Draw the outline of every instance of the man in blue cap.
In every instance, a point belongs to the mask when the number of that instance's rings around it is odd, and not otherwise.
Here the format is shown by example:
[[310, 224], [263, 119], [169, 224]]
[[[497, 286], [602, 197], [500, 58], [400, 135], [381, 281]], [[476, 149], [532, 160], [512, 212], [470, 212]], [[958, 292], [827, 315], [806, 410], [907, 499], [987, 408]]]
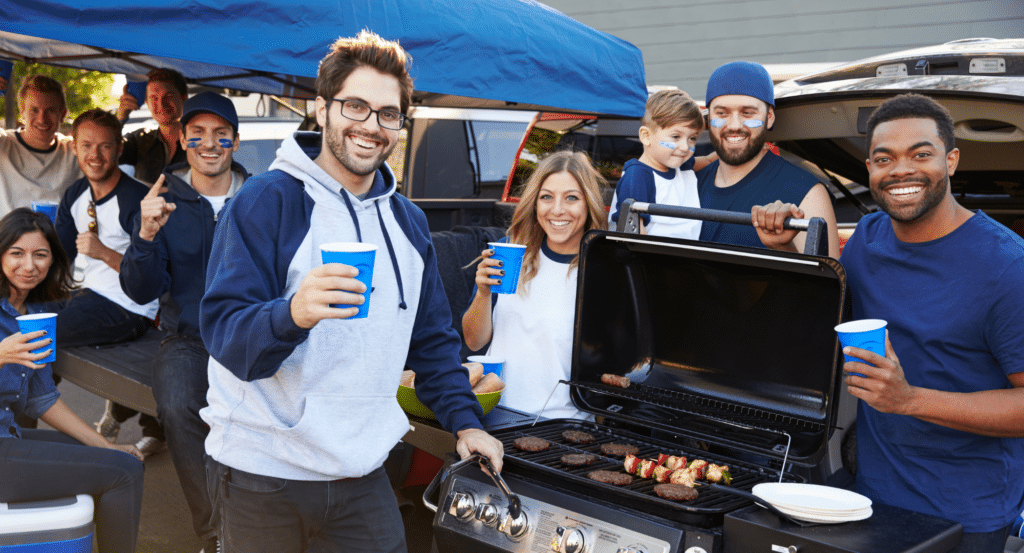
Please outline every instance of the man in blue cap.
[[130, 244], [121, 263], [120, 284], [129, 297], [140, 304], [160, 298], [160, 327], [167, 332], [153, 365], [153, 392], [157, 402], [159, 419], [165, 429], [169, 449], [191, 512], [196, 533], [206, 543], [205, 552], [217, 551], [214, 517], [205, 478], [204, 443], [210, 428], [198, 415], [207, 404], [209, 354], [200, 336], [199, 305], [206, 288], [206, 275], [216, 222], [225, 204], [238, 190], [249, 174], [232, 157], [239, 147], [237, 114], [230, 99], [211, 92], [202, 92], [185, 101], [182, 118], [181, 147], [187, 151], [187, 162], [167, 167], [141, 203]]
[[775, 123], [773, 82], [764, 67], [754, 62], [739, 61], [728, 63], [716, 69], [709, 80], [705, 100], [709, 110], [709, 135], [719, 159], [698, 173], [698, 190], [701, 208], [752, 213], [754, 227], [708, 222], [703, 223], [700, 239], [706, 241], [760, 247], [786, 251], [803, 251], [805, 233], [781, 230], [781, 221], [788, 216], [799, 218], [821, 217], [826, 221], [828, 228], [829, 255], [838, 259], [838, 236], [831, 194], [817, 178], [765, 149], [766, 133]]

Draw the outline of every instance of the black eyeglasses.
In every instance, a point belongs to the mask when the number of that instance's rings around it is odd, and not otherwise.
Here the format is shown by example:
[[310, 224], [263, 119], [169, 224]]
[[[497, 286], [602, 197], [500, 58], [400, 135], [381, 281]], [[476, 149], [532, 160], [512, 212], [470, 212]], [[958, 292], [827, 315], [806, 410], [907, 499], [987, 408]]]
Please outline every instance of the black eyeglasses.
[[341, 111], [342, 116], [355, 121], [362, 122], [368, 120], [371, 114], [376, 113], [378, 125], [384, 129], [395, 130], [399, 130], [403, 127], [406, 120], [406, 116], [398, 111], [387, 109], [373, 110], [367, 105], [356, 100], [349, 99], [327, 98], [328, 108], [331, 101], [335, 101], [340, 102], [342, 106]]

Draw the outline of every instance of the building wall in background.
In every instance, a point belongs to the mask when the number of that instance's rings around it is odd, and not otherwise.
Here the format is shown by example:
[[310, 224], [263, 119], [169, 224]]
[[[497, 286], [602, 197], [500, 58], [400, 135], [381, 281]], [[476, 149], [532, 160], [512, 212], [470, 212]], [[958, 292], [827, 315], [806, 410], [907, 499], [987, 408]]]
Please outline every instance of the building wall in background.
[[848, 0], [844, 2], [811, 2], [791, 0], [629, 0], [540, 0], [546, 4], [590, 26], [633, 43], [642, 50], [648, 85], [675, 85], [699, 99], [704, 97], [708, 76], [722, 63], [741, 59], [772, 65], [773, 75], [790, 72], [789, 64], [839, 63], [910, 48], [933, 45], [954, 40], [980, 37], [1007, 38], [1024, 36], [1024, 0]]

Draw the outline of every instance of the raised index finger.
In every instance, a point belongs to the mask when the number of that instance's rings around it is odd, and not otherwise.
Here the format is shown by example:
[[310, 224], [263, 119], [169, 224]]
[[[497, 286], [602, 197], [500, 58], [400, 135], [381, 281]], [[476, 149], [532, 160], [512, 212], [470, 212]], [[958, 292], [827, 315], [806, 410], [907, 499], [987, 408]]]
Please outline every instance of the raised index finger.
[[149, 199], [156, 198], [159, 194], [169, 191], [163, 185], [165, 179], [165, 175], [161, 174], [156, 182], [149, 190], [146, 195], [144, 199]]

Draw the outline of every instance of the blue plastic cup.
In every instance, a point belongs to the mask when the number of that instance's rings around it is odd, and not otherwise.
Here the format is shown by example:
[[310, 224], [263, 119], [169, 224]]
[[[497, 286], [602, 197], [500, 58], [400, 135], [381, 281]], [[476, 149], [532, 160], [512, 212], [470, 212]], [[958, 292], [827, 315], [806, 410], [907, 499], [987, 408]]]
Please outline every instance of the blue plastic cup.
[[44, 213], [49, 217], [52, 223], [55, 223], [55, 219], [58, 211], [58, 203], [46, 201], [33, 201], [31, 205], [31, 209], [36, 212]]
[[147, 85], [147, 81], [127, 81], [127, 93], [134, 97], [137, 101], [140, 108], [145, 104]]
[[31, 353], [38, 354], [50, 349], [51, 351], [50, 355], [35, 362], [43, 364], [52, 362], [56, 360], [56, 313], [41, 313], [16, 317], [21, 334], [26, 334], [40, 330], [45, 330], [46, 334], [39, 338], [31, 341], [29, 344], [47, 339], [54, 340], [47, 346], [31, 351]]
[[491, 291], [502, 294], [516, 294], [520, 272], [526, 247], [526, 245], [492, 242], [487, 245], [494, 250], [493, 259], [497, 259], [502, 261], [502, 268], [505, 272], [504, 276], [498, 277], [501, 281], [501, 285], [491, 287]]
[[[356, 278], [365, 284], [366, 288], [364, 295], [365, 301], [359, 308], [359, 312], [353, 318], [367, 318], [372, 288], [372, 279], [377, 245], [354, 242], [340, 242], [320, 245], [323, 264], [338, 263], [356, 267], [359, 272]], [[353, 305], [343, 304], [332, 304], [331, 307], [342, 308], [353, 307]]]
[[0, 97], [5, 96], [9, 85], [10, 87], [13, 68], [13, 62], [4, 59], [0, 59], [0, 76], [3, 80], [0, 84]]
[[466, 359], [470, 362], [482, 363], [484, 370], [484, 374], [494, 373], [501, 379], [504, 361], [501, 357], [482, 355], [470, 356]]
[[[862, 320], [852, 321], [838, 325], [835, 328], [843, 347], [855, 347], [870, 351], [884, 357], [885, 351], [886, 321], [878, 319], [864, 319]], [[848, 355], [844, 353], [845, 361], [849, 362], [853, 361], [873, 365], [859, 358]], [[849, 373], [863, 377], [864, 375], [857, 373]]]

